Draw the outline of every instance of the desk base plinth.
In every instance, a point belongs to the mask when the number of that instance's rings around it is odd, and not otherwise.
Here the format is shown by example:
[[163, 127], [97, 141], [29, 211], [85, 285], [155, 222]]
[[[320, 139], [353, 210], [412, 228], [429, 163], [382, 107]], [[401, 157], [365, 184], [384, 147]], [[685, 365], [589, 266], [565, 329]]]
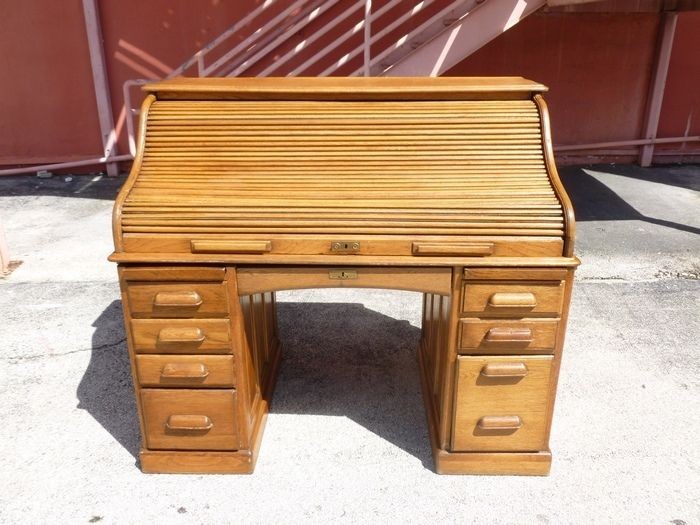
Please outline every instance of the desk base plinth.
[[140, 453], [141, 470], [145, 473], [176, 474], [251, 474], [254, 470], [256, 454], [250, 451], [219, 452], [215, 451], [153, 451], [142, 449]]

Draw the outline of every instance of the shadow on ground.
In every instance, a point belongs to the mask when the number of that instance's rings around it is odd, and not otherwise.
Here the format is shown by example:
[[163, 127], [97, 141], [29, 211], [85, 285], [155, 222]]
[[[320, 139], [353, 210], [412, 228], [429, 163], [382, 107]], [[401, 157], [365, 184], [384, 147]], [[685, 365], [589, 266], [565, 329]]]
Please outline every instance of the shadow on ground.
[[[428, 469], [433, 467], [425, 413], [422, 400], [416, 352], [421, 331], [407, 322], [382, 315], [359, 304], [330, 303], [278, 303], [278, 317], [280, 336], [283, 346], [283, 356], [271, 412], [277, 413], [345, 416], [421, 460]], [[77, 389], [78, 407], [87, 411], [127, 450], [137, 459], [140, 444], [139, 428], [126, 341], [115, 339], [115, 334], [123, 334], [121, 303], [114, 300], [95, 321], [91, 359]]]
[[634, 180], [653, 182], [687, 189], [700, 190], [700, 181], [697, 170], [686, 169], [682, 170], [643, 168], [635, 166], [619, 166], [604, 165], [585, 167], [567, 167], [560, 169], [562, 181], [572, 201], [577, 221], [630, 220], [638, 220], [700, 235], [700, 229], [693, 226], [647, 216], [640, 213], [625, 200], [603, 183], [587, 172], [588, 170], [622, 176]]
[[330, 303], [277, 303], [278, 323], [283, 352], [280, 372], [271, 411], [275, 413], [332, 415], [346, 417], [421, 460], [426, 467], [432, 469], [432, 459], [425, 413], [421, 394], [417, 352], [421, 330], [403, 321], [383, 315], [358, 304]]
[[93, 323], [92, 351], [90, 361], [77, 388], [78, 408], [85, 410], [127, 450], [137, 459], [140, 441], [138, 415], [135, 401], [127, 346], [123, 324], [121, 301], [113, 301]]
[[119, 190], [127, 178], [126, 173], [116, 177], [90, 174], [92, 175], [55, 175], [50, 178], [39, 178], [33, 175], [0, 176], [0, 197], [13, 196], [47, 196], [109, 200], [115, 200]]

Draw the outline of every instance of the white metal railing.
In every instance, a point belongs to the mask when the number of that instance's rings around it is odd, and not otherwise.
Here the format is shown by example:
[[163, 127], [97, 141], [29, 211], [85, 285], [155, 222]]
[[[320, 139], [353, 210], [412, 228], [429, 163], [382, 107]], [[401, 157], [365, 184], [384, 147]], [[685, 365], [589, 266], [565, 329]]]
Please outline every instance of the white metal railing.
[[[374, 72], [374, 65], [381, 65], [381, 62], [395, 52], [413, 41], [416, 36], [421, 35], [437, 23], [441, 22], [456, 11], [460, 12], [461, 16], [466, 16], [472, 9], [486, 0], [456, 0], [451, 3], [415, 28], [402, 36], [383, 50], [375, 55], [369, 62], [370, 75]], [[352, 72], [350, 76], [358, 76], [362, 71], [367, 69], [366, 64], [363, 68], [359, 68]], [[433, 35], [425, 35], [426, 39]], [[381, 71], [387, 68], [381, 67]], [[418, 41], [419, 44], [424, 42]], [[397, 27], [401, 24], [396, 24]], [[384, 32], [389, 34], [389, 31]]]
[[[281, 4], [276, 0], [266, 0], [193, 55], [179, 67], [168, 74], [165, 79], [190, 73], [199, 76], [239, 76], [249, 71], [282, 45], [289, 44], [290, 40], [310, 24], [335, 7], [342, 6], [342, 10], [324, 24], [317, 24], [315, 31], [262, 69], [256, 76], [268, 76], [281, 73], [287, 76], [298, 76], [311, 73], [317, 65], [328, 60], [328, 56], [342, 46], [351, 45], [352, 49], [336, 59], [316, 76], [328, 76], [362, 55], [362, 65], [352, 71], [351, 76], [377, 74], [387, 68], [383, 61], [402, 57], [413, 50], [416, 38], [426, 41], [445, 29], [448, 21], [462, 17], [472, 8], [486, 0], [414, 0], [409, 6], [390, 20], [381, 20], [389, 13], [403, 4], [406, 0], [389, 0], [374, 11], [371, 0], [301, 0]], [[132, 107], [132, 89], [152, 80], [134, 79], [123, 83], [123, 93], [127, 116], [127, 132], [130, 153], [136, 155], [135, 121], [140, 109]], [[285, 71], [284, 66], [293, 59], [309, 53], [311, 46], [324, 36], [353, 18], [359, 20], [322, 48], [316, 50], [291, 70]], [[409, 25], [412, 18], [425, 13], [428, 19], [407, 30], [401, 38], [388, 44], [382, 43], [392, 32]], [[249, 36], [232, 44], [230, 39], [247, 31]], [[285, 6], [273, 14], [270, 9], [275, 6]], [[249, 26], [259, 24], [256, 30], [250, 31]], [[378, 31], [372, 33], [372, 27], [381, 27]], [[355, 37], [356, 44], [348, 44]], [[426, 12], [431, 6], [435, 12]]]

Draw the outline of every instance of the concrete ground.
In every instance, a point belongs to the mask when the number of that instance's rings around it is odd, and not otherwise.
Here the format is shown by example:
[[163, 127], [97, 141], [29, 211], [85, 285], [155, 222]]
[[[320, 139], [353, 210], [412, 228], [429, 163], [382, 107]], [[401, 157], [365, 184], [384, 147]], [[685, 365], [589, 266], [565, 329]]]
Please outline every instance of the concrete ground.
[[0, 522], [5, 523], [442, 523], [700, 523], [699, 325], [700, 321], [700, 168], [691, 166], [644, 169], [626, 166], [595, 166], [562, 170], [577, 209], [578, 242], [576, 252], [583, 259], [574, 293], [551, 442], [554, 460], [550, 478], [439, 476], [433, 472], [415, 357], [421, 303], [418, 294], [383, 291], [303, 291], [280, 294], [280, 325], [286, 352], [256, 471], [253, 476], [199, 476], [143, 475], [137, 467], [139, 436], [122, 322], [115, 266], [105, 260], [111, 250], [110, 211], [120, 181], [86, 176], [45, 180], [32, 177], [0, 178], [0, 209], [13, 257], [23, 262], [0, 286]]

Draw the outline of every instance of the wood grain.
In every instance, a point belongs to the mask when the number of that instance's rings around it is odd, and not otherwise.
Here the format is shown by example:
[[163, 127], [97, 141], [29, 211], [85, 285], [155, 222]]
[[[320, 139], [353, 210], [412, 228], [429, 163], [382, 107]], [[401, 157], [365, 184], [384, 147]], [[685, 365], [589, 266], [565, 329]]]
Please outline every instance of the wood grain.
[[[198, 319], [194, 320], [176, 319], [132, 319], [130, 323], [133, 336], [133, 347], [136, 353], [183, 354], [208, 354], [231, 353], [229, 323], [228, 319]], [[196, 333], [198, 337], [191, 336]]]
[[[552, 356], [487, 356], [481, 357], [459, 356], [458, 361], [452, 451], [539, 451], [547, 449], [547, 411], [550, 400], [548, 393]], [[502, 424], [497, 429], [490, 423], [496, 418], [506, 418], [510, 421], [518, 417], [519, 425]], [[500, 366], [499, 372], [488, 373], [488, 366]]]
[[231, 388], [235, 386], [235, 372], [233, 362], [233, 356], [220, 356], [204, 355], [200, 356], [180, 355], [140, 355], [135, 357], [139, 384], [144, 387], [175, 387], [192, 388], [196, 387], [219, 388]]
[[221, 284], [205, 283], [169, 283], [131, 282], [127, 287], [131, 308], [131, 315], [136, 318], [150, 317], [159, 318], [226, 317], [228, 309], [225, 287]]
[[[550, 354], [554, 352], [559, 321], [547, 319], [532, 319], [512, 320], [508, 319], [488, 320], [473, 318], [460, 318], [459, 347], [460, 352], [474, 354], [508, 354], [531, 353]], [[496, 337], [492, 334], [501, 334]], [[527, 336], [523, 337], [524, 332]]]
[[291, 289], [340, 287], [363, 288], [379, 288], [426, 292], [450, 296], [452, 271], [448, 268], [391, 268], [351, 267], [346, 270], [354, 272], [354, 277], [345, 280], [330, 278], [334, 268], [324, 267], [272, 267], [250, 268], [241, 267], [238, 271], [238, 281], [239, 293], [243, 295]]
[[[149, 449], [192, 450], [235, 450], [239, 448], [239, 439], [235, 416], [236, 412], [236, 392], [232, 390], [153, 389], [142, 389], [141, 394], [141, 401], [143, 409], [146, 442]], [[173, 428], [169, 429], [167, 425], [170, 416], [189, 416], [206, 417], [211, 423], [211, 428], [205, 429], [180, 430]]]
[[491, 316], [496, 317], [502, 316], [515, 317], [551, 316], [557, 317], [561, 314], [564, 285], [562, 281], [542, 282], [527, 282], [523, 281], [505, 282], [497, 281], [492, 283], [486, 282], [470, 282], [464, 286], [463, 307], [463, 312], [487, 317]]
[[392, 77], [350, 78], [336, 77], [300, 78], [240, 78], [175, 78], [144, 86], [146, 91], [156, 93], [165, 98], [195, 97], [218, 100], [225, 97], [240, 99], [287, 99], [297, 100], [305, 98], [339, 100], [370, 99], [374, 100], [382, 98], [407, 100], [440, 98], [445, 99], [471, 97], [486, 93], [502, 94], [508, 92], [517, 95], [524, 94], [529, 97], [533, 93], [546, 92], [546, 86], [520, 77], [442, 77], [432, 78], [412, 77], [408, 78]]

